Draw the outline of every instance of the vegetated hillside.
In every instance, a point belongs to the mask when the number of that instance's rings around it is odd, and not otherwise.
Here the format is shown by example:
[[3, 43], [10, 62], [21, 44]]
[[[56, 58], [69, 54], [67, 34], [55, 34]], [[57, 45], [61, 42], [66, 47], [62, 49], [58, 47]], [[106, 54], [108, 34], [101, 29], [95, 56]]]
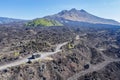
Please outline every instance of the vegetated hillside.
[[36, 27], [39, 26], [62, 26], [64, 25], [59, 22], [55, 20], [50, 20], [42, 18], [38, 19], [36, 19], [31, 21], [26, 24], [26, 26]]
[[[1, 58], [0, 65], [5, 63], [8, 62], [9, 62], [20, 59], [20, 55], [22, 57], [24, 57], [30, 54], [34, 54], [33, 53], [38, 51], [43, 52], [52, 51], [54, 49], [55, 45], [63, 42], [71, 40], [71, 37], [72, 39], [74, 35], [72, 31], [69, 30], [71, 29], [64, 27], [57, 27], [59, 26], [53, 27], [38, 27], [34, 28], [28, 27], [22, 27], [16, 26], [18, 27], [0, 27], [0, 46], [1, 44], [0, 49], [2, 54]], [[17, 52], [19, 52], [19, 56], [15, 57], [14, 54]]]
[[77, 10], [73, 8], [74, 9], [68, 10], [64, 10], [54, 15], [44, 17], [44, 18], [49, 19], [57, 20], [61, 22], [66, 22], [67, 23], [70, 19], [70, 21], [74, 21], [83, 22], [92, 23], [97, 24], [95, 23], [100, 24], [109, 24], [116, 25], [120, 25], [120, 23], [114, 20], [110, 19], [101, 18], [93, 15], [82, 9], [83, 10]]
[[[87, 70], [89, 67], [86, 68], [86, 65], [96, 65], [101, 63], [105, 61], [104, 57], [103, 56], [99, 50], [104, 50], [103, 53], [105, 55], [112, 58], [120, 58], [119, 54], [120, 44], [120, 27], [114, 26], [101, 25], [89, 24], [91, 25], [77, 26], [64, 26], [60, 27], [56, 26], [52, 27], [6, 27], [0, 27], [0, 52], [1, 50], [0, 57], [0, 65], [7, 64], [23, 58], [26, 56], [38, 51], [42, 52], [51, 51], [55, 48], [56, 44], [62, 43], [67, 41], [70, 42], [66, 45], [62, 47], [62, 52], [59, 53], [51, 56], [45, 60], [42, 60], [36, 61], [32, 63], [27, 63], [17, 66], [0, 71], [0, 79], [7, 80], [66, 80], [70, 77], [71, 77], [77, 73]], [[119, 67], [120, 63], [119, 62], [115, 62], [106, 66], [106, 67], [98, 71], [89, 73], [80, 77], [78, 75], [78, 79], [83, 80], [87, 79], [85, 80], [91, 79], [91, 80], [95, 79], [106, 80], [120, 80], [119, 75], [120, 71]], [[117, 71], [118, 75], [114, 75], [112, 74], [116, 74]], [[112, 47], [112, 52], [111, 50]]]
[[4, 17], [0, 17], [0, 24], [6, 24], [16, 22], [21, 22], [26, 20], [17, 19], [9, 18]]
[[78, 78], [77, 80], [119, 80], [120, 78], [120, 73], [119, 75], [120, 71], [120, 62], [114, 62], [110, 64], [109, 64], [102, 69], [98, 71], [94, 71], [93, 73], [89, 73], [83, 76]]

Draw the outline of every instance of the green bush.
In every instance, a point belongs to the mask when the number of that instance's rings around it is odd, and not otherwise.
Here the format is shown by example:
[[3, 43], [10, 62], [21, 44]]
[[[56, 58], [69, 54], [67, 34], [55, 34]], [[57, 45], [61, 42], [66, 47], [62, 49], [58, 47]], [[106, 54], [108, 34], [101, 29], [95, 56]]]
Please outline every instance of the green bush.
[[17, 51], [15, 51], [14, 54], [15, 57], [17, 57], [21, 54]]
[[70, 49], [74, 48], [74, 45], [73, 45], [69, 43], [68, 45], [68, 49]]

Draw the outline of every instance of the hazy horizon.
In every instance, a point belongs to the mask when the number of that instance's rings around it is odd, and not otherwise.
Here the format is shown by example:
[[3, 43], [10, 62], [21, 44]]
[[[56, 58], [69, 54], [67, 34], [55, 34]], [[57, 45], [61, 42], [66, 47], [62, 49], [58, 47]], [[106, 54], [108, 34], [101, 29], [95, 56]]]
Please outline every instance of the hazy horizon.
[[12, 1], [8, 0], [1, 0], [0, 7], [1, 10], [0, 17], [5, 17], [21, 19], [27, 19], [27, 20], [31, 19], [40, 18], [45, 16], [54, 14], [59, 12], [63, 10], [69, 10], [73, 8], [75, 8], [79, 10], [83, 9], [90, 13], [99, 17], [110, 19], [112, 19], [116, 20], [120, 22], [120, 17], [119, 19], [120, 13], [119, 8], [118, 6], [120, 5], [120, 1], [118, 0], [115, 1], [111, 0], [99, 0], [101, 1], [93, 0], [79, 0], [73, 1], [75, 0], [68, 0], [70, 1], [66, 0], [67, 1], [62, 0], [58, 1], [59, 0], [50, 0], [52, 1], [46, 0], [42, 1], [38, 0], [34, 1], [36, 0], [10, 0]]

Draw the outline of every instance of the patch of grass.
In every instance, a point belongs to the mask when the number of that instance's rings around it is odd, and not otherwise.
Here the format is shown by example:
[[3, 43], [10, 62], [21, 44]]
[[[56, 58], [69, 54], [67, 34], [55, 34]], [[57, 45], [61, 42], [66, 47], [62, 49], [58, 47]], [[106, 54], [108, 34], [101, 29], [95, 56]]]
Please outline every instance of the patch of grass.
[[50, 20], [42, 18], [40, 19], [36, 19], [27, 23], [26, 26], [36, 27], [39, 26], [47, 26], [45, 27], [52, 26], [62, 26], [64, 25], [59, 22], [54, 20]]

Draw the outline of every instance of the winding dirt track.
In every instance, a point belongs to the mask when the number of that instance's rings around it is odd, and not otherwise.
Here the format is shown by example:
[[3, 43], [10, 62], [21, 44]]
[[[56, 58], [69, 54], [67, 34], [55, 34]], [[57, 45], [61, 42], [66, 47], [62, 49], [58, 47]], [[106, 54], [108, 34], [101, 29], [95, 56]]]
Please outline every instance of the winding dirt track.
[[[77, 73], [66, 80], [76, 80], [80, 77], [88, 73], [93, 73], [91, 72], [97, 71], [103, 68], [109, 64], [109, 63], [114, 62], [120, 61], [120, 59], [113, 59], [109, 57], [108, 57], [105, 55], [99, 50], [104, 58], [106, 60], [98, 64], [94, 65], [90, 64], [90, 68], [79, 72], [80, 73]], [[41, 59], [43, 59], [51, 55], [53, 55], [57, 53], [62, 51], [60, 48], [68, 43], [69, 42], [64, 42], [64, 43], [56, 45], [56, 48], [54, 52], [47, 52], [33, 53], [34, 54], [41, 54], [41, 57], [34, 59], [30, 60], [32, 61], [35, 61]], [[12, 63], [10, 63], [0, 66], [0, 70], [2, 70], [6, 69], [10, 67], [17, 66], [25, 63], [28, 62], [29, 59], [27, 59], [31, 57], [31, 55], [27, 57], [20, 60], [16, 61]]]
[[94, 65], [90, 64], [90, 68], [79, 72], [80, 73], [77, 73], [74, 75], [68, 78], [67, 80], [76, 80], [80, 77], [86, 74], [91, 73], [95, 71], [97, 71], [103, 68], [112, 62], [116, 62], [120, 61], [120, 59], [113, 59], [109, 57], [108, 57], [105, 55], [99, 50], [98, 50], [102, 55], [104, 58], [106, 60], [98, 64]]
[[[35, 61], [41, 59], [43, 59], [49, 56], [57, 53], [62, 51], [60, 48], [68, 43], [69, 42], [64, 42], [64, 43], [56, 45], [56, 48], [54, 52], [47, 52], [33, 53], [34, 54], [40, 54], [42, 56], [39, 58], [33, 59], [30, 61]], [[0, 66], [0, 70], [2, 70], [6, 69], [10, 67], [17, 66], [25, 63], [29, 61], [28, 57], [29, 59], [32, 55], [29, 56], [20, 60], [18, 60], [12, 63], [10, 63]]]

